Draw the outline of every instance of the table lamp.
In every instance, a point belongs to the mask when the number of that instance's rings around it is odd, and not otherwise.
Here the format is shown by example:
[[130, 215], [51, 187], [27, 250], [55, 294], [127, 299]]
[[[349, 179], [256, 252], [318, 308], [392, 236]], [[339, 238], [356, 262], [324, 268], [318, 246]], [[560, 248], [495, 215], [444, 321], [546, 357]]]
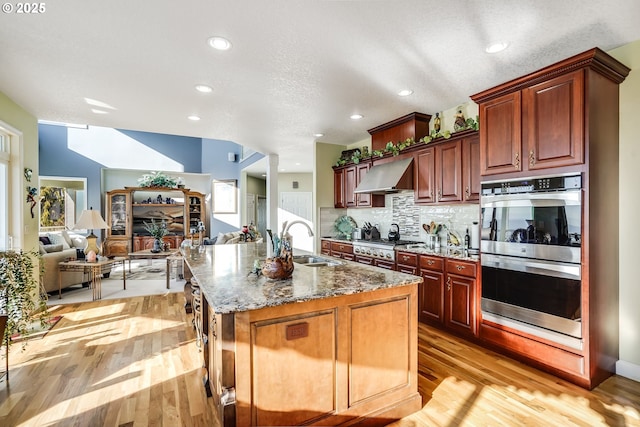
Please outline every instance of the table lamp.
[[[108, 224], [103, 219], [98, 211], [93, 211], [91, 207], [89, 210], [83, 210], [76, 224], [72, 228], [76, 230], [81, 229], [85, 229], [90, 230], [90, 234], [86, 238], [87, 244], [84, 249], [85, 257], [88, 261], [95, 260], [100, 253], [100, 249], [97, 245], [97, 236], [93, 234], [93, 229], [105, 229], [109, 228]], [[93, 252], [93, 254], [89, 253]]]

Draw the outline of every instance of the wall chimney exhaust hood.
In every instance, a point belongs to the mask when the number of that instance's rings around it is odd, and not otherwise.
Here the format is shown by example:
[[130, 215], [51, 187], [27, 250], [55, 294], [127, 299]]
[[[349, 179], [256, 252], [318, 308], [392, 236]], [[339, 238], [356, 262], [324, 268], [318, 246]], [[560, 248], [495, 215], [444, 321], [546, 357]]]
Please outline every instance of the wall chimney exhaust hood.
[[413, 158], [402, 159], [372, 166], [363, 177], [362, 180], [353, 193], [359, 194], [362, 193], [384, 193], [395, 192], [401, 190], [413, 190]]

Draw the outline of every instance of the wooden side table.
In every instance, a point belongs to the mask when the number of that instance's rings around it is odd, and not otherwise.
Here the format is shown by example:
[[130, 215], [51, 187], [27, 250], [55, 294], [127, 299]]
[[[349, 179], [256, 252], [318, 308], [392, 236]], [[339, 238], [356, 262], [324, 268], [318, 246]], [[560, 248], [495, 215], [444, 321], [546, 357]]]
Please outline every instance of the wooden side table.
[[88, 273], [90, 281], [90, 286], [93, 291], [93, 301], [101, 299], [101, 290], [102, 268], [107, 265], [113, 265], [118, 262], [122, 262], [123, 278], [123, 289], [126, 290], [126, 276], [125, 265], [126, 257], [115, 257], [110, 259], [106, 257], [95, 262], [89, 262], [76, 260], [70, 261], [65, 261], [58, 263], [59, 273], [59, 298], [61, 299], [61, 293], [62, 273], [72, 271], [81, 271], [84, 273]]

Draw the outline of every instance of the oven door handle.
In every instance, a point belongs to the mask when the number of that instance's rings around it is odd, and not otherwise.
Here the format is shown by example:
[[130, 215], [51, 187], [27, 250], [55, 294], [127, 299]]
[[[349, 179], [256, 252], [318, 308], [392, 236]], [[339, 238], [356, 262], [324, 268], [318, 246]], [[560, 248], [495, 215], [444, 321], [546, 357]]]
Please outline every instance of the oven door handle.
[[581, 280], [581, 266], [577, 264], [555, 262], [533, 259], [528, 259], [509, 257], [483, 253], [481, 256], [481, 263], [482, 267], [487, 267], [517, 271], [554, 277], [559, 277], [577, 280]]

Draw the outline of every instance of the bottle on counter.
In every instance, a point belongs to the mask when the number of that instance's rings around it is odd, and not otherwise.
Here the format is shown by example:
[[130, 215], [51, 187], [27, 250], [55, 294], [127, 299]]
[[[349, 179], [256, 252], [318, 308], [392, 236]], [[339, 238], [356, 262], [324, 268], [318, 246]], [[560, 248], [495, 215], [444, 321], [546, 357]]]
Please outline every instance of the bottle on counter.
[[470, 247], [470, 239], [469, 228], [467, 228], [466, 231], [466, 233], [464, 237], [464, 249], [469, 249]]

